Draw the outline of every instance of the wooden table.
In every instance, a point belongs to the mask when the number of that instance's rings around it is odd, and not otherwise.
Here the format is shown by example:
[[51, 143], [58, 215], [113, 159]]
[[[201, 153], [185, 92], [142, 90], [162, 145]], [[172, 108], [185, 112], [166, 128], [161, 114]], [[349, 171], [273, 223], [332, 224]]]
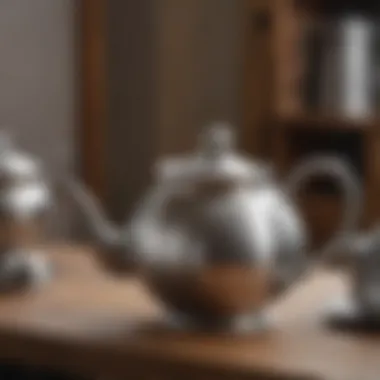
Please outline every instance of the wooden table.
[[346, 291], [345, 281], [331, 273], [314, 273], [270, 311], [276, 328], [267, 334], [232, 338], [159, 331], [142, 327], [152, 326], [162, 315], [162, 309], [154, 302], [137, 278], [115, 278], [104, 272], [91, 257], [89, 249], [59, 247], [52, 250], [49, 254], [57, 264], [58, 271], [55, 280], [48, 287], [27, 293], [4, 296], [0, 299], [0, 360], [12, 359], [25, 364], [40, 365], [85, 375], [147, 380], [154, 379], [289, 379], [376, 380], [380, 379], [380, 339], [329, 330], [322, 322], [321, 313], [329, 302]]

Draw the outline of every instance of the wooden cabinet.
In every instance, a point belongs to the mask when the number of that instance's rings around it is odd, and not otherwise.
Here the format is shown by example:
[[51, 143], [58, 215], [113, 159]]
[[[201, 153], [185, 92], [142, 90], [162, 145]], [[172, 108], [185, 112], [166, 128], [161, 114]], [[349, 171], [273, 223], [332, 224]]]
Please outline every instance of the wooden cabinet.
[[[310, 42], [306, 37], [311, 25], [326, 19], [331, 23], [338, 12], [358, 11], [360, 15], [364, 12], [371, 13], [370, 2], [350, 2], [351, 9], [346, 2], [334, 2], [334, 9], [331, 2], [320, 0], [275, 0], [271, 1], [247, 0], [245, 12], [249, 25], [246, 35], [246, 67], [244, 75], [245, 93], [244, 145], [251, 153], [263, 156], [273, 161], [280, 175], [285, 178], [295, 164], [313, 154], [326, 153], [340, 156], [348, 161], [363, 185], [364, 205], [361, 226], [371, 225], [378, 217], [380, 213], [379, 193], [380, 189], [380, 153], [379, 120], [375, 112], [367, 117], [352, 117], [343, 113], [327, 111], [321, 107], [308, 107], [305, 101], [304, 84], [308, 68], [305, 47]], [[340, 194], [333, 191], [324, 190], [313, 182], [303, 196], [302, 207], [313, 232], [314, 238], [321, 241], [332, 233], [341, 215], [342, 207]], [[331, 79], [331, 92], [334, 88], [334, 81]], [[318, 80], [317, 70], [313, 77]], [[321, 182], [330, 180], [321, 178]], [[330, 84], [327, 80], [327, 91]]]

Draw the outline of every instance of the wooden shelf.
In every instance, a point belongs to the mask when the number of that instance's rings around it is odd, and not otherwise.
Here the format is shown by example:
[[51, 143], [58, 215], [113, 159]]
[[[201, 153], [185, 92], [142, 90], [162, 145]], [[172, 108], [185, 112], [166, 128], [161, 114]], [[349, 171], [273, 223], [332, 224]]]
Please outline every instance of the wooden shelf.
[[353, 118], [329, 115], [323, 115], [304, 113], [301, 113], [292, 115], [279, 116], [276, 121], [286, 127], [309, 128], [340, 130], [367, 132], [372, 132], [380, 127], [380, 119], [374, 118], [359, 119]]
[[[318, 102], [319, 96], [312, 100], [305, 91], [312, 89], [304, 86], [307, 75], [320, 75], [319, 70], [307, 72], [307, 66], [311, 62], [318, 64], [318, 57], [310, 56], [310, 62], [306, 59], [311, 52], [304, 49], [306, 43], [314, 43], [307, 34], [313, 31], [313, 25], [318, 29], [324, 20], [333, 21], [335, 15], [350, 11], [357, 7], [359, 12], [367, 14], [373, 3], [367, 0], [348, 2], [341, 0], [275, 0], [265, 3], [261, 0], [245, 0], [251, 6], [249, 14], [250, 27], [246, 45], [249, 50], [251, 59], [247, 64], [247, 73], [244, 83], [246, 103], [245, 120], [246, 132], [243, 139], [255, 147], [251, 152], [257, 155], [261, 147], [269, 146], [263, 157], [270, 157], [274, 162], [278, 175], [284, 179], [297, 163], [311, 155], [318, 154], [336, 155], [345, 160], [357, 176], [363, 187], [363, 222], [366, 228], [377, 221], [380, 215], [380, 203], [378, 194], [380, 193], [380, 115], [375, 108], [373, 117], [359, 118], [345, 116], [334, 110], [333, 104]], [[343, 207], [340, 196], [329, 181], [322, 176], [310, 183], [309, 190], [302, 199], [300, 206], [316, 241], [323, 241], [334, 231], [340, 220]], [[252, 9], [264, 9], [266, 4], [271, 23], [263, 39], [263, 30], [256, 28], [252, 33]], [[258, 66], [256, 57], [265, 57]], [[270, 143], [266, 145], [266, 137]]]

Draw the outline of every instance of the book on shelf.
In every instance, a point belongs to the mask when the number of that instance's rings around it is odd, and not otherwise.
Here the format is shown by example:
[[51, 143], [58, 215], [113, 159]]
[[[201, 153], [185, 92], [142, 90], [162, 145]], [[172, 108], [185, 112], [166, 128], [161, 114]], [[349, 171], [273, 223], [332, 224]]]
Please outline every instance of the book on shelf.
[[374, 17], [358, 13], [346, 13], [344, 14], [335, 14], [322, 18], [317, 19], [305, 28], [301, 50], [304, 64], [303, 79], [301, 83], [303, 103], [306, 109], [330, 115], [358, 118], [368, 118], [374, 116], [380, 96], [379, 84], [380, 68], [379, 70], [380, 56], [379, 28]]

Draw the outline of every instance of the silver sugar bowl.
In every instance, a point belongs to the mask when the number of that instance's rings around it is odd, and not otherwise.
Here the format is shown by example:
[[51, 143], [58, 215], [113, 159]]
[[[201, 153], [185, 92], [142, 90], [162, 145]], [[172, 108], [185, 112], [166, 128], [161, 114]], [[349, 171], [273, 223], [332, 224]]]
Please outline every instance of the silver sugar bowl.
[[0, 271], [0, 290], [7, 290], [44, 282], [50, 277], [51, 273], [50, 265], [39, 251], [45, 239], [44, 235], [48, 216], [52, 203], [52, 197], [50, 189], [43, 173], [42, 166], [37, 159], [19, 150], [10, 136], [3, 131], [0, 135]]

